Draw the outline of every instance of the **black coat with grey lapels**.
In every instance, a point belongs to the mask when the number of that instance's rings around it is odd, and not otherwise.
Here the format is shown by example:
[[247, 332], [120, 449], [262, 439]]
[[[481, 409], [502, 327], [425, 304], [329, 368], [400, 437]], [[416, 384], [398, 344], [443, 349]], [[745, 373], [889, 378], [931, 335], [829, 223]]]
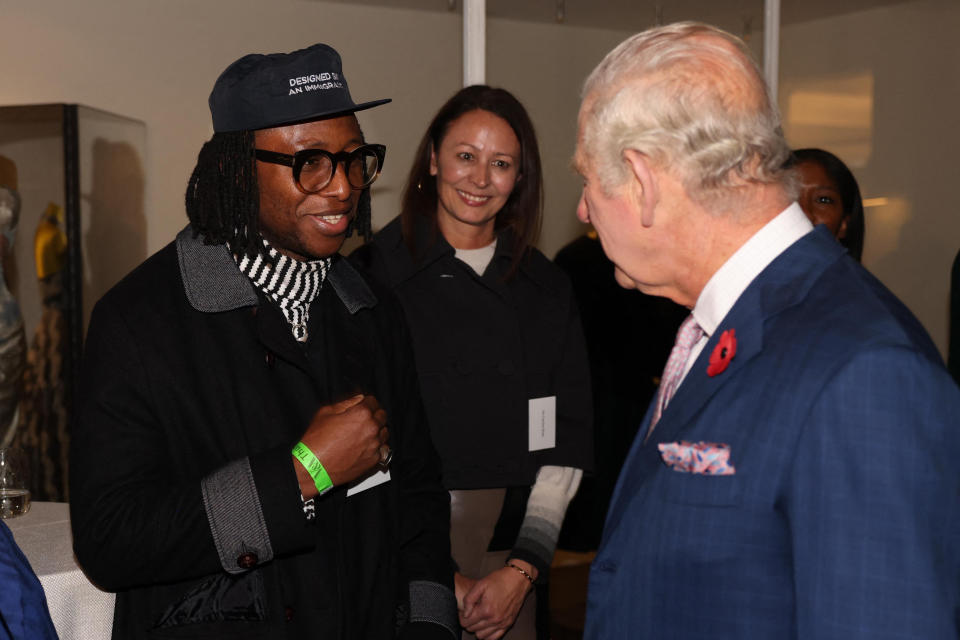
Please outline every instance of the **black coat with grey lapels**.
[[[439, 464], [425, 424], [403, 314], [388, 292], [367, 283], [346, 261], [336, 257], [320, 294], [311, 306], [308, 343], [297, 344], [280, 310], [260, 297], [223, 245], [206, 245], [187, 228], [106, 294], [93, 310], [84, 356], [81, 401], [71, 449], [71, 512], [76, 555], [90, 579], [117, 594], [114, 639], [183, 638], [288, 638], [387, 639], [416, 628], [415, 637], [455, 638], [457, 623], [448, 540], [449, 500], [440, 483]], [[359, 492], [339, 485], [316, 500], [316, 519], [306, 520], [290, 450], [306, 429], [317, 408], [358, 392], [373, 394], [387, 411], [393, 457], [388, 480]]]

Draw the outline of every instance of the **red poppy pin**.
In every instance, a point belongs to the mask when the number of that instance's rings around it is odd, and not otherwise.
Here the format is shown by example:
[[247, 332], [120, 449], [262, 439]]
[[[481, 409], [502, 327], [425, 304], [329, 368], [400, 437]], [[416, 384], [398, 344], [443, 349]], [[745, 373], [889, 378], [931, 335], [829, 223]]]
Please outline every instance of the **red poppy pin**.
[[708, 376], [715, 376], [725, 371], [729, 364], [736, 354], [737, 343], [734, 329], [729, 329], [720, 336], [717, 344], [710, 356], [707, 371]]

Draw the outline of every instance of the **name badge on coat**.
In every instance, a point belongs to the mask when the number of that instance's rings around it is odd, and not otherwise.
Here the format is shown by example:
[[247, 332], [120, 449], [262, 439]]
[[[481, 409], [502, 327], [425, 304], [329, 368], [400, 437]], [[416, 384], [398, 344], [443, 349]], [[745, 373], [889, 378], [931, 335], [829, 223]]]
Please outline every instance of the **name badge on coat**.
[[556, 396], [530, 399], [528, 404], [529, 418], [529, 425], [528, 450], [533, 451], [554, 448], [556, 444]]

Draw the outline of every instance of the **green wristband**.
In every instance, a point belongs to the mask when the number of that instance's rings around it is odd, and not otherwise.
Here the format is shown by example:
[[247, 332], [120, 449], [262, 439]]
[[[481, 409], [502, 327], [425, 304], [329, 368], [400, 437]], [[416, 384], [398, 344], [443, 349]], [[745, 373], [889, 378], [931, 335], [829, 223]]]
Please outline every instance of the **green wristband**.
[[318, 491], [318, 495], [322, 494], [331, 488], [333, 484], [327, 472], [319, 460], [309, 448], [301, 442], [298, 442], [292, 450], [292, 454], [304, 467], [312, 478]]

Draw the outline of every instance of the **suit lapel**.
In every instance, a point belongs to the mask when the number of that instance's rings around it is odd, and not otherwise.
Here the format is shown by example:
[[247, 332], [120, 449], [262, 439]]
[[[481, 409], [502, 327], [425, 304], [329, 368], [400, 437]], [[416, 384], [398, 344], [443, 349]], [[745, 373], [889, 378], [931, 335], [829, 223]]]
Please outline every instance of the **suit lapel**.
[[[671, 400], [649, 438], [644, 441], [657, 399], [653, 399], [629, 453], [612, 499], [605, 526], [604, 537], [617, 526], [626, 509], [626, 505], [662, 464], [657, 444], [683, 439], [683, 431], [696, 423], [693, 419], [720, 389], [761, 352], [763, 341], [763, 317], [756, 311], [762, 308], [746, 291], [738, 302], [711, 337]], [[735, 330], [737, 341], [736, 353], [725, 371], [711, 378], [706, 372], [710, 355], [723, 332], [731, 328]]]
[[374, 360], [370, 343], [370, 333], [365, 321], [353, 314], [333, 296], [332, 291], [328, 293], [322, 316], [323, 326], [316, 329], [323, 332], [328, 383], [332, 400], [338, 401], [359, 393], [369, 394], [374, 392], [373, 383], [373, 372], [368, 364]]
[[643, 439], [652, 418], [653, 408], [657, 399], [656, 393], [649, 405], [645, 416], [630, 449], [623, 466], [608, 508], [602, 533], [601, 546], [608, 536], [614, 531], [627, 510], [626, 505], [631, 496], [635, 495], [644, 482], [653, 473], [656, 463], [656, 459], [649, 457], [652, 449], [646, 446]]
[[292, 334], [290, 326], [277, 306], [268, 301], [265, 297], [261, 297], [260, 303], [257, 309], [256, 319], [258, 338], [271, 356], [268, 356], [268, 362], [270, 357], [280, 357], [303, 370], [308, 371], [307, 359], [303, 349], [298, 344]]
[[[647, 446], [655, 446], [659, 443], [675, 441], [682, 438], [683, 429], [691, 424], [694, 418], [720, 389], [761, 352], [763, 345], [763, 327], [765, 316], [761, 314], [762, 305], [756, 288], [748, 288], [711, 336], [707, 343], [673, 397], [647, 442]], [[726, 370], [712, 377], [707, 374], [709, 360], [721, 337], [727, 331], [733, 331], [736, 339], [736, 351]]]
[[[652, 416], [653, 400], [624, 465], [613, 496], [604, 529], [604, 540], [615, 530], [627, 509], [627, 505], [645, 483], [662, 465], [657, 444], [685, 439], [683, 435], [699, 422], [697, 418], [709, 400], [763, 352], [765, 320], [803, 299], [824, 269], [842, 255], [843, 249], [825, 231], [818, 228], [795, 243], [776, 259], [750, 284], [712, 335], [665, 410], [649, 439], [642, 441]], [[725, 371], [713, 376], [707, 374], [709, 359], [724, 332], [733, 329], [737, 341], [736, 352]]]

